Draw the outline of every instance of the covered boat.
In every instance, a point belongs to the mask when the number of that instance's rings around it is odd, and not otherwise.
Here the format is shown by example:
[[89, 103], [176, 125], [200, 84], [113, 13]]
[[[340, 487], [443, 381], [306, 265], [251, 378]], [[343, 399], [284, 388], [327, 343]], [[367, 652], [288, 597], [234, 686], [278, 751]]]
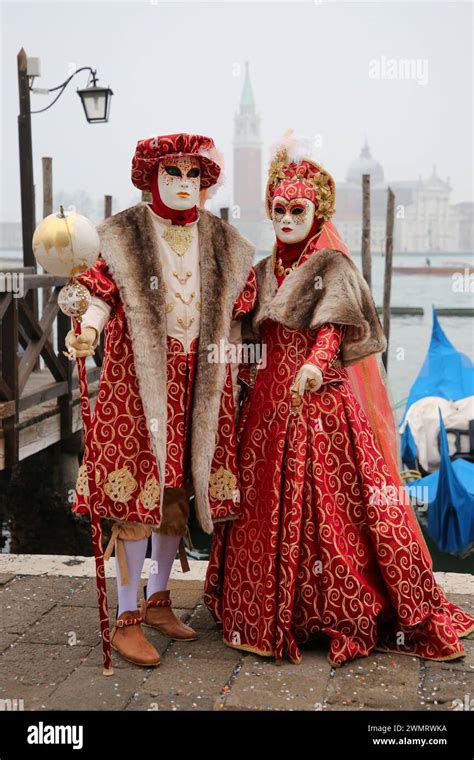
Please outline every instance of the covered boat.
[[441, 464], [438, 471], [420, 479], [408, 486], [410, 497], [418, 503], [428, 503], [428, 517], [427, 528], [429, 534], [442, 552], [464, 552], [474, 544], [474, 463], [461, 458], [454, 461], [450, 460], [447, 436], [441, 413], [439, 412], [441, 448]]
[[[470, 358], [456, 349], [444, 332], [433, 306], [433, 326], [430, 344], [425, 360], [410, 391], [400, 431], [402, 435], [401, 442], [401, 457], [406, 466], [413, 468], [419, 459], [419, 437], [414, 428], [418, 417], [418, 427], [422, 428], [431, 406], [431, 416], [436, 424], [435, 438], [437, 450], [437, 436], [439, 432], [437, 417], [438, 406], [442, 407], [443, 416], [449, 428], [454, 427], [468, 430], [469, 422], [474, 416], [474, 365]], [[428, 465], [430, 459], [428, 451], [425, 459]], [[424, 466], [424, 470], [431, 470], [430, 466]], [[451, 407], [445, 402], [452, 402]], [[435, 456], [439, 459], [438, 451]], [[466, 440], [467, 450], [469, 446]]]

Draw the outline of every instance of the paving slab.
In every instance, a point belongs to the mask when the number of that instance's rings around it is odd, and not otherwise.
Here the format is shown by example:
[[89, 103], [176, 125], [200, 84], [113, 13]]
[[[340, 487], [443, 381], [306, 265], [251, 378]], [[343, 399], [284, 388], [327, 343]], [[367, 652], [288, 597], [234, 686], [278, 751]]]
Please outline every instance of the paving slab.
[[474, 711], [474, 672], [468, 672], [460, 670], [439, 668], [439, 663], [427, 663], [423, 679], [419, 689], [420, 703], [420, 709], [433, 710], [453, 710], [457, 708], [466, 709], [463, 705], [470, 705], [469, 709]]
[[6, 650], [17, 641], [18, 641], [20, 637], [19, 634], [14, 633], [0, 632], [0, 654]]
[[85, 607], [78, 607], [56, 606], [42, 616], [24, 635], [23, 640], [28, 643], [45, 644], [66, 644], [78, 646], [87, 646], [92, 647], [96, 645], [100, 637], [99, 626], [99, 618], [97, 609]]
[[[4, 651], [0, 660], [0, 670], [24, 684], [33, 685], [44, 684], [50, 686], [56, 686], [74, 671], [80, 665], [85, 661], [90, 651], [90, 647], [76, 647], [56, 645], [50, 645], [41, 648], [42, 657], [37, 656], [38, 648], [35, 644], [23, 643], [21, 641]], [[0, 689], [3, 682], [0, 677]]]
[[189, 620], [189, 624], [197, 631], [208, 631], [217, 632], [219, 629], [209, 611], [203, 603], [200, 598]]
[[234, 670], [234, 664], [227, 660], [223, 660], [196, 658], [191, 654], [186, 657], [176, 654], [170, 649], [166, 654], [161, 664], [148, 675], [142, 687], [142, 692], [155, 696], [162, 695], [173, 695], [197, 698], [215, 698], [219, 697], [231, 678]]
[[3, 589], [0, 592], [15, 599], [27, 601], [38, 601], [62, 603], [66, 599], [72, 599], [75, 594], [81, 590], [86, 582], [86, 579], [79, 579], [48, 576], [29, 576], [17, 576]]
[[355, 710], [365, 709], [380, 710], [416, 710], [420, 708], [417, 692], [420, 682], [420, 659], [410, 656], [375, 653], [365, 658], [359, 658], [333, 670], [326, 695], [325, 709], [334, 710], [349, 708]]
[[[339, 669], [332, 668], [327, 660], [327, 643], [316, 641], [302, 647], [303, 660], [300, 665], [283, 664], [226, 646], [222, 641], [220, 631], [203, 603], [202, 569], [196, 567], [189, 580], [184, 573], [170, 582], [174, 612], [197, 630], [198, 640], [194, 642], [173, 641], [151, 628], [144, 628], [147, 637], [161, 653], [162, 663], [157, 669], [139, 669], [113, 652], [114, 675], [106, 679], [102, 674], [102, 658], [95, 581], [88, 564], [77, 569], [73, 558], [53, 558], [54, 572], [48, 573], [49, 561], [45, 556], [38, 565], [42, 574], [35, 574], [31, 558], [18, 556], [15, 560], [16, 573], [10, 567], [12, 559], [0, 569], [0, 700], [23, 700], [25, 710], [77, 710], [214, 711], [296, 710], [317, 711], [417, 710], [434, 711], [461, 709], [474, 710], [474, 635], [463, 639], [466, 658], [443, 662], [428, 662], [409, 656], [379, 653], [347, 663]], [[452, 574], [444, 574], [448, 598], [474, 614], [474, 585], [470, 576], [460, 578]], [[110, 579], [108, 585], [111, 626], [115, 616], [116, 592], [114, 579]]]
[[191, 696], [177, 695], [162, 695], [152, 696], [145, 694], [141, 694], [136, 699], [132, 700], [126, 708], [127, 711], [149, 711], [153, 712], [166, 711], [211, 711], [217, 708], [215, 699], [198, 695]]
[[48, 700], [48, 708], [52, 710], [124, 710], [135, 695], [139, 692], [147, 671], [143, 668], [134, 668], [133, 670], [117, 668], [112, 677], [104, 677], [100, 668], [83, 665], [75, 670], [71, 675], [58, 686]]
[[[242, 655], [241, 651], [223, 644], [220, 632], [216, 630], [204, 630], [195, 628], [199, 638], [195, 641], [189, 642], [178, 641], [173, 643], [173, 651], [176, 655], [184, 657], [191, 655], [196, 659], [212, 660], [217, 659], [231, 663], [238, 662]], [[188, 623], [193, 624], [192, 618]]]
[[55, 602], [47, 601], [27, 601], [19, 600], [14, 597], [2, 598], [2, 593], [0, 589], [1, 629], [1, 633], [24, 634], [42, 618], [42, 616], [55, 607]]
[[8, 583], [15, 577], [14, 573], [0, 573], [0, 586], [6, 585]]
[[177, 606], [181, 608], [194, 609], [199, 602], [202, 602], [203, 584], [199, 581], [171, 580], [169, 586], [173, 606]]
[[316, 651], [307, 651], [301, 664], [296, 666], [286, 662], [277, 665], [272, 658], [259, 658], [252, 654], [243, 654], [241, 666], [236, 672], [227, 694], [223, 700], [222, 709], [271, 710], [322, 710], [325, 695], [331, 671], [331, 667], [323, 653]]
[[0, 666], [0, 680], [1, 684], [0, 691], [1, 709], [3, 709], [3, 705], [16, 700], [22, 705], [16, 709], [21, 709], [26, 711], [35, 710], [50, 710], [50, 699], [56, 687], [43, 684], [29, 684], [25, 683], [11, 675]]
[[[64, 597], [60, 602], [62, 606], [73, 606], [92, 607], [97, 608], [97, 589], [95, 579], [92, 578], [82, 579], [82, 587], [76, 590], [74, 594]], [[117, 604], [117, 597], [116, 584], [114, 580], [109, 580], [107, 584], [107, 592], [109, 611], [114, 612]]]

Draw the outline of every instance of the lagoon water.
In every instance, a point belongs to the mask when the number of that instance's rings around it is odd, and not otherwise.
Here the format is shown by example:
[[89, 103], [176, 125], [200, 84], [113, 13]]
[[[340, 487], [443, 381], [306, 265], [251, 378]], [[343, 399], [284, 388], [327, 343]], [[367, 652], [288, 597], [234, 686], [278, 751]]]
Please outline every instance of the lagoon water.
[[[432, 307], [474, 308], [474, 276], [471, 277], [470, 293], [469, 287], [462, 292], [457, 292], [457, 287], [451, 275], [444, 276], [434, 275], [409, 275], [393, 273], [391, 300], [392, 306], [421, 307], [425, 310], [423, 316], [391, 317], [388, 373], [393, 399], [396, 405], [405, 399], [423, 363], [430, 341], [432, 326]], [[439, 321], [447, 336], [457, 349], [468, 355], [471, 361], [474, 357], [474, 340], [473, 319], [469, 317], [440, 316]], [[382, 305], [383, 293], [384, 259], [378, 256], [373, 258], [372, 276], [374, 299], [377, 305]], [[474, 267], [473, 255], [459, 254], [450, 257], [443, 253], [442, 255], [430, 256], [431, 266], [453, 265], [459, 261]], [[413, 266], [425, 264], [425, 256], [406, 255], [395, 257], [394, 266]], [[361, 267], [360, 257], [354, 257], [356, 264]], [[397, 416], [400, 421], [403, 409], [397, 411]], [[464, 272], [463, 266], [459, 266], [459, 271]], [[465, 279], [469, 285], [469, 277]]]

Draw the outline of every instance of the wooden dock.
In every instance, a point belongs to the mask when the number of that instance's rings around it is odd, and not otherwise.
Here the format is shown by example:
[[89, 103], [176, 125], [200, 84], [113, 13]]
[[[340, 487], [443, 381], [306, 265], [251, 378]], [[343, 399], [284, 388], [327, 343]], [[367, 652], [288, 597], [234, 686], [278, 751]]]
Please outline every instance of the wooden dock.
[[[48, 398], [51, 384], [51, 374], [46, 368], [32, 373], [25, 386], [24, 396], [20, 400], [20, 405], [33, 397], [39, 399], [44, 396], [45, 400], [27, 406], [24, 410], [20, 412], [17, 426], [18, 448], [18, 462], [62, 440], [61, 429], [61, 414], [58, 398]], [[80, 430], [82, 426], [79, 391], [77, 387], [72, 390], [71, 407], [71, 434]], [[0, 429], [0, 471], [10, 468], [7, 453], [8, 447], [3, 429]], [[89, 386], [89, 395], [93, 404], [99, 388], [97, 380]], [[6, 402], [0, 402], [0, 420], [2, 420]]]
[[[436, 313], [440, 316], [469, 317], [474, 317], [474, 308], [468, 307], [436, 307]], [[394, 316], [423, 316], [425, 312], [424, 307], [404, 306], [390, 306], [390, 314]], [[377, 306], [377, 312], [381, 315], [383, 312], [383, 306]]]
[[474, 273], [474, 269], [467, 266], [462, 269], [460, 266], [393, 266], [393, 273], [408, 275], [417, 275], [422, 274], [438, 276], [448, 276], [456, 274], [458, 275], [469, 276]]
[[[66, 280], [51, 275], [37, 274], [30, 268], [18, 268], [14, 270], [21, 278], [21, 297], [9, 290], [6, 277], [0, 284], [0, 328], [1, 350], [0, 399], [0, 470], [9, 470], [22, 460], [58, 441], [70, 439], [81, 427], [80, 405], [76, 365], [63, 354], [65, 337], [70, 328], [70, 319], [60, 311], [57, 300], [59, 292]], [[92, 398], [96, 393], [103, 353], [99, 346], [88, 369], [88, 380]], [[38, 313], [38, 293], [39, 289], [46, 289], [49, 294], [40, 317]]]

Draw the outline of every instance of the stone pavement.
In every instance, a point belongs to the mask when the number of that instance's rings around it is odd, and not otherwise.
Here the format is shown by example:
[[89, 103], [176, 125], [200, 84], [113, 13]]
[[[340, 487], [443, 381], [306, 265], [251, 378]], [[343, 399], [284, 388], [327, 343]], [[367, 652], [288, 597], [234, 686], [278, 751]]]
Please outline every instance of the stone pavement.
[[[127, 710], [439, 710], [474, 709], [474, 636], [463, 640], [467, 655], [463, 660], [434, 663], [407, 656], [376, 654], [333, 670], [327, 661], [324, 644], [306, 646], [302, 665], [283, 664], [277, 667], [274, 661], [228, 648], [223, 643], [202, 601], [202, 580], [171, 580], [175, 611], [198, 631], [200, 640], [190, 643], [172, 642], [151, 629], [146, 632], [162, 655], [162, 663], [157, 669], [146, 670], [127, 663], [113, 652], [115, 675], [107, 678], [101, 675], [101, 654], [94, 578], [50, 575], [22, 575], [15, 572], [0, 573], [0, 700], [21, 699], [25, 710], [97, 710], [104, 709]], [[454, 592], [447, 595], [473, 614], [474, 594]], [[114, 584], [108, 582], [110, 611], [116, 604]]]

